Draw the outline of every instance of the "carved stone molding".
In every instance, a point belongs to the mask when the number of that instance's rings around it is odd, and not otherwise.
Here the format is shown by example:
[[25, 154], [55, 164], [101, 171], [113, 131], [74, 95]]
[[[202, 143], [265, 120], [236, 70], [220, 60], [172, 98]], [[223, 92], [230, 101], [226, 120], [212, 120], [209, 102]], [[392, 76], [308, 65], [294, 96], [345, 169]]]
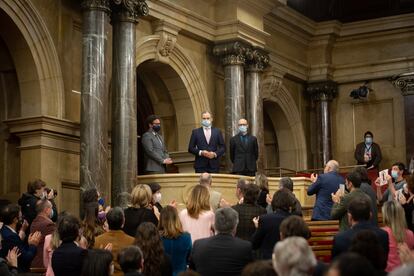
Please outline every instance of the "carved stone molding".
[[112, 11], [111, 18], [112, 21], [125, 21], [134, 23], [138, 23], [139, 17], [143, 16], [147, 16], [149, 13], [149, 8], [145, 0], [111, 0], [111, 7]]
[[309, 83], [306, 89], [306, 91], [313, 101], [329, 101], [333, 100], [336, 96], [338, 92], [338, 86], [336, 82], [329, 80], [320, 82], [313, 83]]
[[109, 14], [110, 12], [110, 5], [109, 0], [83, 0], [81, 4], [82, 9], [85, 10], [100, 10], [104, 11]]
[[244, 65], [246, 61], [246, 58], [251, 58], [252, 50], [250, 46], [240, 41], [234, 41], [230, 42], [217, 45], [213, 49], [213, 55], [221, 57], [222, 62], [223, 66], [230, 65]]
[[261, 49], [253, 49], [253, 50], [249, 56], [247, 56], [247, 70], [250, 71], [262, 71], [268, 66], [270, 59], [268, 53]]
[[173, 25], [168, 23], [163, 20], [159, 20], [155, 28], [155, 34], [159, 35], [160, 39], [156, 47], [157, 55], [156, 60], [159, 61], [168, 62], [171, 52], [174, 50], [177, 40], [178, 33], [180, 29]]
[[402, 93], [403, 96], [412, 95], [414, 95], [414, 72], [409, 72], [411, 73], [400, 74], [402, 75], [393, 76], [390, 80], [395, 87], [400, 89]]
[[265, 72], [262, 79], [263, 79], [260, 89], [261, 90], [262, 98], [265, 99], [273, 97], [277, 97], [278, 92], [279, 92], [283, 82], [284, 74], [280, 72], [274, 71], [276, 70], [270, 70], [272, 71]]

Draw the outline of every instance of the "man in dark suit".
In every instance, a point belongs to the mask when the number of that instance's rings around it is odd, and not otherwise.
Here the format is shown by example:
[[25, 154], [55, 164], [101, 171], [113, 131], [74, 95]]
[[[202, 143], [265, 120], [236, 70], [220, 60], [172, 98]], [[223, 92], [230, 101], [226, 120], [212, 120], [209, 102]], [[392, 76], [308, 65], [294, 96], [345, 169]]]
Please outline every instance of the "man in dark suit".
[[65, 215], [61, 220], [58, 226], [58, 230], [59, 236], [62, 242], [60, 246], [53, 252], [52, 259], [52, 268], [55, 275], [64, 276], [80, 275], [82, 267], [83, 260], [86, 255], [87, 251], [78, 246], [76, 242], [79, 237], [79, 233], [80, 225], [79, 220], [75, 217], [71, 215]]
[[2, 238], [1, 243], [0, 257], [5, 258], [10, 250], [17, 247], [21, 255], [18, 258], [18, 272], [29, 272], [31, 263], [36, 254], [36, 248], [39, 243], [41, 236], [40, 232], [36, 232], [29, 235], [27, 243], [26, 243], [20, 238], [18, 234], [21, 227], [23, 223], [22, 214], [18, 205], [14, 204], [8, 204], [3, 210], [2, 218], [3, 222], [3, 226], [1, 229], [0, 234]]
[[146, 120], [147, 126], [149, 127], [147, 132], [144, 133], [142, 137], [142, 145], [144, 150], [144, 154], [145, 172], [149, 174], [160, 173], [165, 173], [167, 164], [172, 164], [173, 162], [169, 155], [164, 141], [162, 137], [159, 133], [161, 129], [161, 125], [160, 118], [155, 115], [150, 115]]
[[387, 232], [374, 225], [370, 222], [371, 210], [371, 203], [369, 197], [358, 197], [350, 201], [348, 208], [348, 218], [351, 228], [343, 232], [339, 232], [334, 238], [332, 252], [332, 259], [347, 251], [351, 245], [351, 242], [354, 236], [359, 232], [363, 230], [369, 230], [375, 233], [380, 241], [381, 245], [384, 249], [386, 256], [388, 256], [389, 248], [389, 241]]
[[190, 260], [190, 267], [199, 273], [204, 276], [227, 275], [240, 275], [242, 270], [248, 263], [252, 261], [252, 248], [250, 242], [234, 237], [238, 222], [238, 215], [236, 211], [231, 208], [221, 208], [216, 211], [215, 216], [215, 225], [216, 235], [212, 237], [203, 239], [195, 240]]
[[356, 147], [354, 155], [358, 165], [366, 165], [367, 170], [374, 169], [378, 169], [380, 163], [382, 159], [381, 149], [380, 149], [379, 145], [373, 142], [373, 136], [372, 132], [368, 131], [364, 134], [364, 142], [359, 143]]
[[189, 152], [195, 155], [195, 160], [194, 167], [196, 173], [201, 173], [205, 172], [212, 173], [219, 173], [220, 160], [221, 156], [223, 156], [225, 152], [225, 146], [223, 137], [220, 130], [216, 128], [212, 127], [212, 115], [208, 112], [202, 112], [202, 127], [193, 130], [192, 133], [189, 144], [188, 149]]
[[344, 184], [345, 182], [342, 176], [338, 174], [339, 165], [337, 161], [333, 160], [329, 160], [325, 166], [324, 170], [324, 174], [319, 175], [315, 174], [311, 174], [311, 181], [314, 183], [308, 187], [307, 192], [309, 196], [316, 194], [316, 198], [315, 203], [312, 214], [312, 220], [331, 220], [331, 211], [333, 204], [331, 194], [335, 194], [339, 188], [339, 184]]
[[250, 176], [254, 176], [257, 169], [256, 162], [258, 158], [258, 145], [256, 137], [248, 134], [248, 123], [246, 119], [240, 119], [238, 122], [239, 129], [239, 133], [231, 138], [230, 143], [230, 158], [233, 164], [232, 174], [236, 174]]

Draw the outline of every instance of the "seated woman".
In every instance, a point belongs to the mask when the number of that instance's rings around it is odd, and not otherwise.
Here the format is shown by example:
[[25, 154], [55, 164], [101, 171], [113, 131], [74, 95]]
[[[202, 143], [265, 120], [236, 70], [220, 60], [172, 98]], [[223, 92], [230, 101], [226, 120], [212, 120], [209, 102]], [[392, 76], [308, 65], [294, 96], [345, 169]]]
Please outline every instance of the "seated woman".
[[187, 263], [192, 247], [191, 237], [188, 232], [184, 232], [180, 221], [178, 217], [178, 212], [173, 206], [167, 206], [162, 209], [160, 216], [159, 228], [165, 252], [171, 258], [173, 271], [173, 276], [177, 275], [180, 271], [185, 271], [187, 267]]

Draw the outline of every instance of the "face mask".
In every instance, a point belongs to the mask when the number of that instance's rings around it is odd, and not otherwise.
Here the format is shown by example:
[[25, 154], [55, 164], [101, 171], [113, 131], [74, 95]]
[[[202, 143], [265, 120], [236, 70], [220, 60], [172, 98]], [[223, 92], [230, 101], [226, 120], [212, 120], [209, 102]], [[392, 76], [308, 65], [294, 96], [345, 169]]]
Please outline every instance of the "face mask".
[[239, 131], [242, 133], [246, 133], [248, 128], [247, 126], [242, 125], [240, 126], [239, 127]]
[[201, 126], [207, 127], [211, 127], [211, 121], [206, 119], [203, 119], [201, 123], [203, 125]]
[[161, 194], [162, 193], [155, 193], [153, 197], [154, 203], [159, 203], [160, 202], [162, 197]]
[[371, 137], [366, 137], [365, 139], [365, 143], [369, 145], [372, 144], [373, 140]]
[[104, 206], [105, 202], [104, 198], [99, 198], [98, 200], [98, 204], [102, 206]]
[[153, 125], [152, 129], [154, 130], [152, 131], [159, 132], [161, 128], [161, 126], [159, 125]]
[[391, 175], [394, 180], [398, 179], [398, 175], [399, 176], [397, 171], [393, 170], [391, 171]]

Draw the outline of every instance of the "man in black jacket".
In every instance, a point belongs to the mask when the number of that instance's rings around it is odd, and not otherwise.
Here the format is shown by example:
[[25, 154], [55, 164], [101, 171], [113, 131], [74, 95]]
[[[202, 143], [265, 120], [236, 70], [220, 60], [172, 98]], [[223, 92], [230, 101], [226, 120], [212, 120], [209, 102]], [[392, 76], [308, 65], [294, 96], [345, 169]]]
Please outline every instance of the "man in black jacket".
[[382, 159], [382, 156], [381, 151], [379, 145], [373, 142], [373, 136], [372, 132], [368, 131], [364, 134], [364, 142], [359, 143], [356, 147], [354, 155], [358, 165], [366, 165], [367, 170], [374, 169], [378, 169], [380, 163]]
[[250, 242], [234, 237], [238, 222], [238, 214], [233, 208], [221, 208], [216, 211], [215, 216], [215, 225], [216, 235], [212, 237], [203, 239], [195, 240], [190, 260], [190, 267], [199, 273], [204, 276], [227, 275], [240, 275], [242, 270], [248, 263], [252, 261], [252, 247]]

